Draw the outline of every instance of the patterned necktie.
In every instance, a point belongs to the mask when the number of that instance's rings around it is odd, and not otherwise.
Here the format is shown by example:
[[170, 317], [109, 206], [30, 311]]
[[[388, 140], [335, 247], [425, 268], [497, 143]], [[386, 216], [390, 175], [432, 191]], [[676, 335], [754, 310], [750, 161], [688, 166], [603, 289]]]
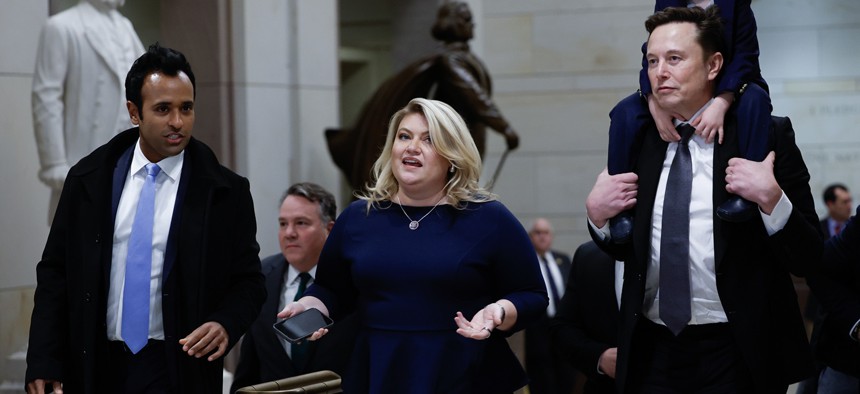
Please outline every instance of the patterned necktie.
[[156, 164], [150, 163], [145, 166], [147, 175], [140, 195], [128, 244], [128, 249], [123, 296], [122, 328], [121, 333], [124, 341], [132, 353], [136, 354], [147, 344], [149, 331], [150, 287], [152, 259], [152, 242], [156, 184], [156, 178], [161, 168]]
[[[307, 340], [300, 343], [291, 343], [291, 359], [299, 371], [303, 371], [306, 363], [309, 344]], [[298, 301], [303, 295], [311, 278], [310, 274], [306, 272], [303, 272], [299, 274], [300, 281], [298, 289], [293, 301]]]
[[659, 302], [659, 317], [675, 335], [679, 334], [691, 319], [691, 305], [689, 269], [689, 214], [692, 186], [692, 165], [688, 142], [695, 128], [686, 123], [677, 127], [682, 140], [677, 144], [675, 155], [670, 168], [664, 197], [660, 251]]

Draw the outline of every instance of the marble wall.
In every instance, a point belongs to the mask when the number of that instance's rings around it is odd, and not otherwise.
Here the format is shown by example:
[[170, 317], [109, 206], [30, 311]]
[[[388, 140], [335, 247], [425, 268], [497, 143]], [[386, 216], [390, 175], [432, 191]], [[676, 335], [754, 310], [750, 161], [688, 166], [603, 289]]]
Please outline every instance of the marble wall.
[[0, 112], [0, 128], [3, 132], [3, 142], [0, 146], [0, 181], [3, 185], [0, 197], [0, 221], [3, 225], [0, 242], [0, 289], [34, 282], [35, 275], [33, 268], [47, 234], [46, 224], [49, 189], [38, 181], [37, 174], [39, 166], [30, 110], [30, 93], [39, 33], [47, 13], [47, 4], [25, 0], [11, 0], [0, 4], [0, 53], [5, 53], [0, 58]]

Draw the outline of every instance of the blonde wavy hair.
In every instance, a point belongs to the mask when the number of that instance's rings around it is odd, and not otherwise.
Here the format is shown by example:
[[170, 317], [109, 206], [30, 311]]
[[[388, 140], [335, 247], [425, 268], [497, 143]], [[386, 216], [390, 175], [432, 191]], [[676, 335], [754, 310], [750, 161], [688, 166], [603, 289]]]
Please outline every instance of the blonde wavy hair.
[[496, 195], [479, 186], [478, 182], [482, 168], [481, 158], [473, 139], [463, 119], [454, 109], [444, 102], [422, 98], [414, 98], [408, 104], [393, 115], [389, 123], [386, 143], [372, 169], [371, 180], [366, 186], [366, 192], [355, 196], [367, 202], [367, 212], [374, 205], [380, 206], [382, 201], [392, 201], [399, 188], [391, 167], [393, 143], [401, 121], [409, 114], [421, 114], [427, 121], [433, 148], [438, 155], [448, 160], [454, 169], [453, 173], [448, 172], [448, 180], [444, 187], [444, 192], [452, 206], [459, 209], [464, 207], [466, 202], [483, 202], [497, 200]]

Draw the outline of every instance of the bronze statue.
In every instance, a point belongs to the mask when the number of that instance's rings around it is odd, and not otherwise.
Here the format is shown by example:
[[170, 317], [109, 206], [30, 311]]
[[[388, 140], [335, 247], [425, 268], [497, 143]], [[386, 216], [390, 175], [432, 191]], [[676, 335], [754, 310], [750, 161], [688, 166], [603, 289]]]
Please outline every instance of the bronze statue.
[[508, 150], [514, 150], [519, 144], [519, 137], [495, 105], [491, 98], [492, 89], [490, 76], [485, 66], [469, 49], [468, 41], [473, 38], [472, 14], [466, 3], [454, 1], [440, 6], [432, 32], [433, 37], [444, 44], [439, 52], [418, 60], [384, 82], [365, 105], [354, 128], [350, 129], [326, 129], [327, 142], [334, 161], [344, 172], [352, 188], [356, 190], [362, 190], [369, 180], [371, 168], [385, 142], [388, 121], [395, 111], [416, 97], [430, 98], [448, 103], [462, 116], [467, 124], [482, 157], [484, 153], [487, 125], [505, 136]]

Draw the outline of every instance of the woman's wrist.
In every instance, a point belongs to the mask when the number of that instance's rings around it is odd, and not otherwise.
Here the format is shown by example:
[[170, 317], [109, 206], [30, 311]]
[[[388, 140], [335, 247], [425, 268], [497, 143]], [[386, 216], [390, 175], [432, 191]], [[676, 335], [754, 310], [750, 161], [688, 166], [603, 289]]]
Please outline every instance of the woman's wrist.
[[503, 324], [506, 316], [506, 311], [504, 307], [504, 306], [497, 302], [495, 302], [491, 304], [494, 305], [495, 305], [500, 308], [501, 312], [501, 314], [500, 323]]

